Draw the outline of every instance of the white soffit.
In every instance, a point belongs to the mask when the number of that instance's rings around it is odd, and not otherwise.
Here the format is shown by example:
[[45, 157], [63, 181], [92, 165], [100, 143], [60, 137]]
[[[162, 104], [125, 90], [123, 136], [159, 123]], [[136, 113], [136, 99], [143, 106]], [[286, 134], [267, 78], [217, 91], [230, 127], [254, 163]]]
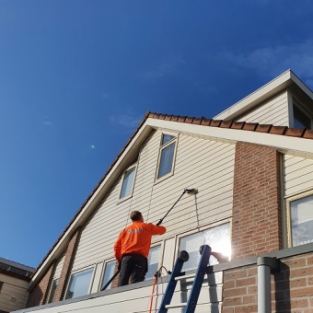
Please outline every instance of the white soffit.
[[147, 118], [146, 124], [152, 127], [157, 128], [171, 129], [178, 132], [187, 133], [191, 135], [200, 136], [220, 140], [226, 140], [234, 143], [238, 141], [254, 144], [257, 144], [272, 147], [282, 152], [306, 156], [313, 158], [313, 141], [309, 139], [266, 133], [252, 131], [231, 129], [225, 128], [205, 126], [201, 125], [184, 123]]
[[310, 89], [290, 70], [288, 70], [254, 92], [244, 98], [227, 109], [215, 116], [213, 119], [220, 120], [233, 120], [245, 112], [264, 101], [270, 97], [284, 90], [290, 85], [294, 83], [305, 93], [313, 100], [313, 95]]

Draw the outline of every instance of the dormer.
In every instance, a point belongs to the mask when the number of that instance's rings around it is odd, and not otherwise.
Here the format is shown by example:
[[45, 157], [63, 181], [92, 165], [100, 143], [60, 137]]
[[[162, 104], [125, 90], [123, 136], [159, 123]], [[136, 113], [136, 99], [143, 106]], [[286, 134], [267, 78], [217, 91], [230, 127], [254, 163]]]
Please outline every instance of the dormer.
[[313, 129], [313, 93], [290, 69], [249, 95], [214, 117], [214, 119], [221, 120], [243, 122], [251, 123], [270, 124], [277, 126], [285, 126], [299, 128]]

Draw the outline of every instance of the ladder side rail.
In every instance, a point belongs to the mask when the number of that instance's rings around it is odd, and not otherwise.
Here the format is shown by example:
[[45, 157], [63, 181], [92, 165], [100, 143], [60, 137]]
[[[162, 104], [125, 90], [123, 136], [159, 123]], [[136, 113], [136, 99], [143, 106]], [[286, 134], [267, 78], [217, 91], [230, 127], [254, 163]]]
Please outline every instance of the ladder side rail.
[[166, 313], [169, 311], [166, 307], [166, 305], [170, 304], [174, 292], [177, 284], [177, 280], [175, 278], [178, 276], [184, 275], [185, 274], [181, 272], [181, 270], [185, 261], [184, 259], [179, 256], [177, 259], [171, 275], [165, 292], [163, 296], [162, 300], [158, 313]]
[[211, 253], [211, 249], [209, 245], [205, 245], [200, 247], [200, 253], [202, 254], [200, 260], [195, 277], [194, 283], [193, 283], [190, 295], [185, 308], [184, 313], [194, 313], [202, 286], [207, 267]]

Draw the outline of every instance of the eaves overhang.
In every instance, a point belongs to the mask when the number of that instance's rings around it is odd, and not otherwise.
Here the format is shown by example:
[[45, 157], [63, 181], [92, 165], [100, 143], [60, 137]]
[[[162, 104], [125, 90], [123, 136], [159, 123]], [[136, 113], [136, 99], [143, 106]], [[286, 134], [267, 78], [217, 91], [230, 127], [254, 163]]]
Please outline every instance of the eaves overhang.
[[261, 87], [252, 93], [220, 113], [213, 118], [214, 119], [228, 121], [235, 120], [243, 114], [249, 111], [270, 98], [289, 88], [296, 87], [312, 101], [313, 101], [313, 92], [290, 70], [286, 71], [265, 85]]

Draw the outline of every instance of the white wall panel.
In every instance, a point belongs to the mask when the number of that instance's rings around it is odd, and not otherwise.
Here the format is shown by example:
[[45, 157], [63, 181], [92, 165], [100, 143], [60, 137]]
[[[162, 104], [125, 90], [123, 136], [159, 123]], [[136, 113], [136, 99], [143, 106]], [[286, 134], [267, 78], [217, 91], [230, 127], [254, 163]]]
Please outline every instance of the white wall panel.
[[236, 121], [241, 122], [246, 122], [264, 124], [272, 124], [278, 126], [289, 126], [288, 113], [288, 96], [286, 91], [278, 96], [264, 103], [248, 113], [243, 115], [239, 117]]
[[[120, 178], [83, 229], [73, 266], [73, 271], [113, 258], [113, 245], [120, 231], [130, 223], [129, 214], [131, 210], [140, 210], [143, 214], [146, 221], [156, 223], [167, 212], [182, 193], [185, 188], [198, 188], [200, 193], [195, 196], [185, 194], [180, 201], [166, 218], [163, 224], [168, 230], [166, 234], [153, 237], [153, 242], [173, 238], [177, 235], [198, 227], [196, 207], [200, 218], [200, 226], [206, 226], [218, 220], [231, 217], [235, 149], [235, 145], [192, 137], [182, 133], [178, 136], [174, 175], [156, 183], [155, 176], [158, 158], [160, 141], [162, 133], [160, 130], [152, 134], [149, 139], [141, 148], [137, 169], [133, 195], [130, 199], [120, 203], [118, 198], [122, 179]], [[173, 262], [175, 257], [173, 252]]]
[[311, 188], [313, 189], [313, 159], [308, 159], [302, 158], [289, 155], [284, 155], [283, 160], [283, 173], [284, 195], [286, 197], [300, 193], [305, 191]]
[[65, 254], [63, 254], [59, 259], [57, 262], [56, 268], [54, 274], [53, 279], [55, 279], [60, 278], [64, 262], [65, 258]]
[[[105, 312], [116, 313], [144, 313], [148, 312], [151, 296], [152, 286], [137, 288], [134, 285], [134, 289], [119, 293], [104, 296], [86, 300], [48, 308], [34, 308], [34, 311], [30, 311], [28, 312], [45, 313], [67, 313], [71, 312], [80, 313], [101, 313]], [[215, 313], [221, 313], [222, 297], [222, 273], [218, 272], [205, 277], [203, 282], [195, 312], [198, 313], [210, 312]], [[178, 281], [171, 303], [181, 303], [189, 295], [193, 278], [189, 278], [181, 285]], [[153, 307], [154, 308], [153, 312], [157, 312], [157, 309], [160, 305], [164, 291], [165, 292], [167, 284], [162, 282], [162, 278], [160, 278], [154, 294]], [[181, 313], [181, 309], [170, 309], [168, 312]]]

